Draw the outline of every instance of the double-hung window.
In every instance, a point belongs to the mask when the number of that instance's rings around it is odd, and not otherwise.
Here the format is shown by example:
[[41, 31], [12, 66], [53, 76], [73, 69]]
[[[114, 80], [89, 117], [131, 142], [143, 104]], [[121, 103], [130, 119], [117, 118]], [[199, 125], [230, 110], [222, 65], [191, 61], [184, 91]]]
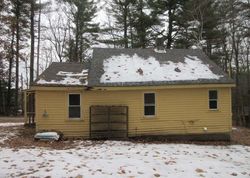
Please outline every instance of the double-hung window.
[[155, 93], [144, 93], [144, 116], [155, 116], [156, 109], [155, 100]]
[[209, 109], [214, 110], [218, 109], [218, 94], [217, 90], [209, 90]]
[[80, 119], [81, 117], [81, 107], [80, 94], [69, 94], [69, 103], [68, 110], [69, 118], [72, 119]]

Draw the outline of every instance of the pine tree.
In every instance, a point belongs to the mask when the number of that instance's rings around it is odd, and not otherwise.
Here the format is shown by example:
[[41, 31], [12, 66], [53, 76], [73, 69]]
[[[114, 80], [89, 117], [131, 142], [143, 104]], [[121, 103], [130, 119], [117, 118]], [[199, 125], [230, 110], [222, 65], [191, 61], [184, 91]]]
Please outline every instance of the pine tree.
[[154, 25], [158, 25], [160, 24], [159, 20], [155, 14], [151, 13], [150, 12], [150, 7], [147, 1], [139, 0], [140, 1], [135, 1], [131, 9], [130, 23], [133, 30], [132, 32], [131, 30], [133, 41], [132, 47], [137, 48], [145, 48], [153, 45], [152, 42], [156, 38], [152, 35], [154, 35], [153, 30], [152, 31]]
[[4, 55], [0, 50], [0, 114], [6, 114], [6, 99], [7, 83], [7, 77], [4, 64], [3, 65], [3, 60], [2, 60]]
[[[92, 22], [92, 20], [95, 16], [96, 11], [96, 7], [93, 1], [91, 0], [64, 0], [67, 2], [71, 5], [71, 14], [73, 19], [74, 27], [73, 31], [74, 37], [74, 56], [68, 60], [71, 60], [69, 61], [83, 62], [85, 57], [84, 55], [84, 51], [88, 48], [89, 48], [92, 41], [96, 40], [97, 36], [96, 32], [98, 32], [98, 25]], [[68, 48], [72, 49], [72, 46]]]
[[30, 48], [30, 83], [29, 81], [30, 85], [31, 85], [34, 79], [34, 61], [35, 39], [35, 32], [34, 28], [35, 22], [34, 23], [35, 10], [35, 6], [36, 0], [30, 0], [30, 37], [31, 41]]
[[218, 44], [220, 39], [221, 31], [217, 29], [220, 24], [220, 20], [218, 14], [218, 5], [215, 1], [211, 0], [206, 0], [202, 1], [196, 0], [190, 0], [185, 2], [183, 9], [180, 13], [178, 19], [177, 24], [179, 27], [179, 34], [178, 34], [175, 46], [179, 47], [183, 47], [187, 48], [193, 45], [198, 46], [198, 48], [203, 48], [208, 55], [212, 58], [212, 48]]
[[[34, 72], [35, 54], [35, 41], [36, 31], [37, 33], [37, 60], [36, 62], [37, 66], [36, 77], [38, 77], [39, 73], [39, 67], [40, 43], [41, 23], [41, 14], [42, 9], [46, 7], [47, 3], [42, 3], [41, 0], [39, 0], [39, 2], [36, 1], [38, 0], [28, 0], [29, 4], [29, 8], [30, 32], [30, 38], [31, 42], [30, 47], [30, 78], [29, 76], [30, 82], [29, 80], [30, 85], [31, 85], [34, 79]], [[38, 19], [37, 30], [36, 27], [35, 17], [38, 12]]]
[[12, 10], [14, 21], [15, 41], [15, 68], [16, 66], [15, 75], [15, 112], [16, 114], [19, 108], [19, 62], [21, 54], [20, 53], [20, 48], [22, 48], [22, 46], [20, 43], [20, 41], [25, 41], [25, 38], [27, 34], [27, 20], [28, 16], [27, 5], [27, 1], [23, 0], [11, 0], [12, 6], [13, 7]]
[[42, 8], [43, 6], [41, 0], [39, 0], [38, 9], [38, 23], [37, 32], [38, 30], [37, 34], [38, 32], [37, 37], [37, 57], [36, 66], [37, 64], [36, 68], [37, 67], [36, 73], [36, 77], [37, 79], [40, 73], [39, 71], [40, 67], [40, 49], [41, 33], [41, 18]]
[[[156, 15], [155, 16], [159, 17], [160, 15], [167, 14], [164, 21], [168, 24], [166, 30], [164, 26], [163, 29], [163, 31], [159, 31], [161, 35], [162, 37], [163, 35], [163, 40], [166, 41], [166, 48], [168, 49], [172, 48], [173, 44], [175, 41], [175, 37], [177, 33], [179, 30], [177, 23], [179, 20], [183, 20], [179, 16], [183, 9], [183, 5], [189, 0], [184, 1], [182, 0], [149, 0], [149, 4], [152, 9], [152, 13]], [[159, 20], [163, 21], [160, 19], [159, 19]]]
[[110, 32], [113, 37], [113, 39], [104, 41], [106, 43], [113, 44], [121, 46], [125, 48], [127, 48], [133, 46], [130, 44], [128, 44], [132, 42], [129, 39], [129, 30], [130, 25], [129, 20], [130, 12], [132, 4], [135, 3], [135, 0], [112, 0], [111, 5], [110, 3], [110, 8], [107, 9], [107, 12], [114, 17], [115, 21], [114, 24], [111, 25], [113, 26], [106, 29], [105, 30]]

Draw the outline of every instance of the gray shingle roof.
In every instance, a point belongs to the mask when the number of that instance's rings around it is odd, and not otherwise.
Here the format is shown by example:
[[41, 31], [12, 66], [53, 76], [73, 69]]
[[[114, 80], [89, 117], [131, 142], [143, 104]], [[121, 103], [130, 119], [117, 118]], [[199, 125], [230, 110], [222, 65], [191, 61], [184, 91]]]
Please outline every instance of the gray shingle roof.
[[85, 65], [81, 63], [68, 63], [64, 62], [64, 63], [57, 62], [53, 62], [34, 82], [33, 85], [36, 86], [41, 86], [39, 85], [46, 86], [83, 86], [87, 85], [87, 81], [88, 69], [86, 69]]
[[[226, 75], [217, 65], [206, 56], [202, 50], [192, 49], [174, 49], [168, 50], [164, 53], [158, 53], [153, 50], [155, 49], [115, 49], [95, 48], [93, 52], [93, 58], [91, 62], [89, 73], [88, 85], [93, 87], [96, 86], [145, 86], [177, 84], [221, 84], [219, 83], [227, 84], [231, 84], [235, 82]], [[197, 56], [204, 64], [208, 65], [210, 70], [215, 74], [221, 77], [218, 79], [209, 79], [187, 80], [180, 80], [172, 81], [174, 80], [168, 81], [170, 80], [157, 81], [135, 82], [123, 82], [105, 83], [101, 83], [100, 80], [105, 71], [103, 67], [104, 60], [112, 57], [113, 56], [118, 56], [122, 54], [132, 56], [136, 54], [140, 57], [146, 59], [150, 57], [154, 57], [160, 64], [164, 64], [167, 62], [179, 63], [178, 62], [184, 63], [185, 56]]]
[[[99, 48], [94, 48], [93, 54], [93, 58], [88, 71], [85, 64], [79, 63], [64, 63], [54, 62], [40, 75], [38, 79], [34, 81], [33, 86], [87, 86], [92, 87], [101, 86], [157, 86], [162, 85], [185, 84], [232, 84], [235, 82], [231, 79], [212, 61], [200, 50], [186, 49], [174, 49], [168, 50], [164, 53], [158, 53], [153, 50], [155, 49], [121, 49]], [[133, 57], [135, 54], [143, 59], [147, 59], [150, 57], [152, 57], [161, 64], [165, 64], [170, 62], [175, 63], [185, 63], [185, 57], [190, 56], [196, 56], [201, 60], [203, 64], [207, 65], [212, 72], [212, 73], [221, 76], [217, 79], [209, 79], [185, 80], [167, 80], [155, 81], [121, 82], [100, 82], [101, 78], [104, 73], [104, 61], [114, 56], [118, 56], [123, 55], [121, 54]]]

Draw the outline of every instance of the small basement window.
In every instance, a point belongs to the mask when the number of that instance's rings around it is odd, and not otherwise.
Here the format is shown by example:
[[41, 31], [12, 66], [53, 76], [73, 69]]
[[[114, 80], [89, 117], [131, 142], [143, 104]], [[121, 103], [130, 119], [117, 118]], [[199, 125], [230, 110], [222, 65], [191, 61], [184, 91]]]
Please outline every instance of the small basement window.
[[80, 94], [69, 94], [69, 106], [68, 110], [69, 116], [70, 119], [75, 118], [79, 118], [77, 119], [81, 118], [81, 114], [80, 110], [81, 112], [80, 99]]
[[144, 93], [144, 116], [155, 116], [155, 93]]
[[209, 109], [213, 109], [211, 110], [215, 109], [218, 109], [218, 94], [217, 90], [209, 90]]

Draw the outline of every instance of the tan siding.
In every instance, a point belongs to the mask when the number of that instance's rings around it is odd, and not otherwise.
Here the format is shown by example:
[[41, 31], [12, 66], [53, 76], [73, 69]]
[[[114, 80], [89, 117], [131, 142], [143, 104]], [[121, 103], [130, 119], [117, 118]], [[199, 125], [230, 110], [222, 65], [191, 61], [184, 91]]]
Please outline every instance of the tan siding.
[[[85, 112], [82, 106], [82, 110], [81, 115], [83, 120], [69, 120], [68, 117], [68, 93], [81, 93], [83, 97], [83, 92], [81, 91], [37, 91], [36, 94], [36, 115], [37, 131], [44, 130], [56, 130], [61, 131], [67, 136], [79, 136], [88, 137], [89, 135], [87, 122], [84, 116]], [[44, 110], [48, 113], [48, 117], [43, 117]]]
[[[89, 92], [88, 97], [90, 97], [89, 101], [89, 105], [96, 105], [105, 104], [112, 105], [121, 104], [129, 106], [129, 135], [131, 136], [145, 134], [168, 134], [191, 133], [204, 133], [203, 128], [207, 127], [207, 132], [210, 133], [229, 132], [231, 128], [230, 92], [230, 88], [224, 88], [218, 89], [219, 99], [219, 111], [210, 111], [208, 108], [208, 89], [204, 89], [167, 89], [159, 90], [127, 91], [103, 91]], [[156, 92], [156, 118], [143, 118], [143, 92]]]
[[[46, 129], [48, 130], [53, 129], [62, 131], [69, 136], [81, 136], [88, 137], [89, 125], [89, 107], [92, 105], [125, 105], [129, 106], [129, 136], [149, 135], [160, 134], [175, 134], [196, 133], [225, 133], [231, 131], [231, 88], [187, 88], [183, 89], [178, 88], [174, 89], [161, 89], [118, 91], [82, 91], [82, 104], [83, 121], [69, 121], [67, 117], [67, 98], [69, 91], [36, 91], [37, 105], [37, 129], [40, 130]], [[156, 92], [156, 118], [145, 118], [143, 115], [143, 92]], [[210, 111], [208, 108], [208, 89], [218, 89], [219, 105], [219, 109], [216, 111]], [[45, 108], [50, 117], [44, 119], [42, 115]], [[204, 127], [206, 127], [208, 131], [204, 132]]]

